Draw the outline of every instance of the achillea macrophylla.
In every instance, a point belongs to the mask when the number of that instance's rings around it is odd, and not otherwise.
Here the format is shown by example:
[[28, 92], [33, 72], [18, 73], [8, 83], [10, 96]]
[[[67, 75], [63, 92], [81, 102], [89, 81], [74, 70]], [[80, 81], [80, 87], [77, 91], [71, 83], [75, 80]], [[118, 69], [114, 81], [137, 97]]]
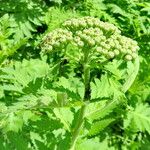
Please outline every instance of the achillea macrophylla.
[[89, 50], [92, 49], [92, 52], [97, 52], [101, 55], [108, 59], [118, 57], [122, 58], [129, 61], [134, 60], [137, 56], [137, 52], [139, 49], [137, 42], [127, 37], [121, 35], [121, 31], [115, 26], [112, 24], [105, 22], [99, 20], [99, 19], [91, 17], [83, 17], [81, 18], [77, 18], [68, 20], [63, 23], [61, 28], [55, 30], [47, 34], [43, 39], [43, 41], [41, 45], [43, 54], [44, 53], [49, 53], [49, 52], [58, 50], [65, 49], [68, 44], [72, 44], [76, 46], [81, 49], [85, 49]]

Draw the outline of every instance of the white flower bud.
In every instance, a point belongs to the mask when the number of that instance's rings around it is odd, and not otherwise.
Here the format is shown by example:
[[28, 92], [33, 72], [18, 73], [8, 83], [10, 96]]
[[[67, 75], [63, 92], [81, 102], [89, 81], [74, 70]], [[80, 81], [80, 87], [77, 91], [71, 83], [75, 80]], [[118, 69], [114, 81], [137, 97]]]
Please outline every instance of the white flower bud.
[[83, 47], [84, 46], [84, 42], [82, 41], [80, 41], [76, 44], [80, 47]]
[[51, 42], [51, 45], [53, 45], [55, 44], [55, 40], [51, 40], [50, 44]]
[[137, 58], [138, 55], [135, 53], [133, 53], [131, 54], [134, 59]]
[[74, 27], [78, 27], [79, 26], [78, 22], [72, 22], [72, 23]]
[[60, 46], [60, 42], [56, 42], [52, 45], [58, 47]]
[[129, 49], [127, 49], [127, 52], [128, 54], [132, 54], [132, 51]]
[[100, 45], [104, 47], [106, 46], [105, 42], [101, 42]]
[[136, 52], [137, 51], [136, 47], [132, 47], [131, 50], [132, 52]]
[[101, 41], [101, 38], [100, 37], [96, 37], [95, 40], [95, 41], [98, 45]]
[[107, 53], [109, 53], [107, 49], [103, 49], [102, 52], [102, 54], [107, 55], [109, 54]]
[[88, 21], [87, 23], [90, 27], [93, 26], [93, 22], [92, 21]]
[[81, 25], [82, 27], [86, 27], [86, 22], [84, 21], [83, 20]]
[[77, 42], [81, 40], [79, 36], [76, 36], [74, 39], [75, 42]]
[[48, 51], [52, 51], [53, 49], [54, 48], [50, 45], [48, 45], [47, 49]]
[[111, 46], [108, 44], [106, 44], [105, 47], [108, 51], [109, 50], [111, 49]]
[[126, 49], [122, 48], [118, 50], [123, 54], [126, 54], [127, 53]]
[[97, 52], [98, 52], [102, 53], [103, 51], [102, 47], [98, 47], [96, 48]]
[[105, 41], [106, 39], [106, 37], [105, 36], [101, 36], [101, 40]]
[[92, 39], [88, 41], [88, 43], [90, 46], [94, 46], [95, 45], [95, 41]]
[[71, 36], [67, 36], [66, 39], [68, 41], [70, 41], [74, 38]]
[[114, 52], [110, 51], [111, 52], [108, 52], [107, 56], [110, 58], [114, 58], [115, 55]]
[[119, 50], [115, 49], [114, 52], [115, 55], [119, 55], [120, 51], [119, 53]]
[[58, 40], [63, 43], [66, 42], [66, 39], [63, 35], [63, 37]]
[[138, 43], [137, 42], [132, 40], [132, 45], [137, 46]]
[[131, 61], [132, 60], [132, 56], [130, 55], [126, 55], [125, 58], [127, 61]]

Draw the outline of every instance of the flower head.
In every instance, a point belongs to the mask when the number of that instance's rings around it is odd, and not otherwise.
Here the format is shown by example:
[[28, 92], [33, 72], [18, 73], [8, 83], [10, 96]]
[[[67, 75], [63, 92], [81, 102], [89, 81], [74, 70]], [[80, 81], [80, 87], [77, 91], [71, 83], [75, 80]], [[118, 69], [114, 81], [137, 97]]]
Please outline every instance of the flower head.
[[64, 48], [70, 43], [77, 46], [77, 47], [81, 49], [84, 47], [88, 49], [94, 49], [101, 55], [102, 55], [107, 58], [112, 58], [119, 57], [129, 61], [135, 59], [137, 56], [137, 52], [139, 49], [137, 42], [131, 39], [121, 35], [121, 31], [115, 26], [112, 24], [105, 22], [99, 20], [99, 19], [91, 17], [83, 17], [81, 18], [76, 18], [65, 21], [62, 25], [62, 28], [57, 29], [47, 34], [43, 39], [43, 41], [41, 45], [43, 52], [47, 52], [55, 50]]

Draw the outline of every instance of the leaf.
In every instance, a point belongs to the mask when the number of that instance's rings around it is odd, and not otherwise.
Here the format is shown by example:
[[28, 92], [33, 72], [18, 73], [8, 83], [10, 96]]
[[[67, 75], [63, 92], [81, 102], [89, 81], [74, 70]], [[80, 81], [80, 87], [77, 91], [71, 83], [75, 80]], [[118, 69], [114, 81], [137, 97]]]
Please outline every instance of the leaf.
[[112, 10], [110, 11], [113, 12], [115, 14], [119, 14], [126, 17], [128, 16], [128, 13], [123, 10], [122, 8], [115, 4], [107, 4], [108, 8]]
[[23, 118], [24, 123], [27, 124], [28, 124], [28, 120], [33, 118], [35, 116], [34, 113], [30, 112], [32, 111], [26, 110], [28, 111], [24, 111], [22, 116]]
[[7, 132], [10, 131], [18, 132], [18, 131], [22, 129], [23, 123], [23, 122], [22, 118], [21, 118], [17, 116], [13, 113], [10, 113], [7, 119], [7, 121], [5, 129]]
[[53, 110], [55, 115], [56, 115], [56, 117], [60, 119], [61, 123], [63, 123], [65, 129], [69, 131], [70, 131], [70, 127], [74, 117], [73, 118], [73, 113], [69, 110], [71, 109], [65, 108], [56, 108]]
[[105, 117], [112, 112], [114, 108], [118, 106], [119, 102], [119, 100], [117, 99], [115, 99], [111, 101], [105, 104], [104, 104], [100, 107], [93, 107], [93, 111], [91, 111], [91, 112], [86, 114], [85, 117], [90, 120], [92, 121], [98, 119], [104, 118]]
[[101, 79], [100, 80], [96, 78], [94, 78], [94, 82], [92, 82], [90, 83], [91, 89], [91, 99], [101, 98], [105, 98], [103, 97], [107, 98], [113, 96], [115, 94], [119, 94], [121, 91], [121, 85], [118, 81], [113, 78], [109, 78], [108, 75], [102, 75]]
[[103, 120], [92, 123], [92, 125], [89, 131], [89, 136], [92, 136], [97, 134], [102, 131], [111, 123], [116, 119], [103, 119]]
[[75, 150], [86, 150], [84, 149], [89, 150], [102, 150], [100, 149], [105, 150], [114, 150], [113, 147], [109, 147], [109, 143], [107, 138], [106, 138], [102, 141], [100, 142], [98, 137], [90, 139], [82, 139], [82, 140], [77, 142], [77, 144], [75, 148]]
[[127, 127], [132, 128], [132, 130], [139, 131], [143, 132], [146, 131], [150, 134], [150, 109], [149, 105], [140, 103], [141, 104], [137, 104], [135, 110], [131, 110], [127, 113], [127, 117], [124, 121], [124, 128], [126, 129], [129, 128]]
[[105, 69], [113, 74], [118, 80], [123, 78], [124, 70], [119, 69], [119, 65], [123, 62], [122, 61], [114, 60], [114, 61], [105, 65], [104, 68]]

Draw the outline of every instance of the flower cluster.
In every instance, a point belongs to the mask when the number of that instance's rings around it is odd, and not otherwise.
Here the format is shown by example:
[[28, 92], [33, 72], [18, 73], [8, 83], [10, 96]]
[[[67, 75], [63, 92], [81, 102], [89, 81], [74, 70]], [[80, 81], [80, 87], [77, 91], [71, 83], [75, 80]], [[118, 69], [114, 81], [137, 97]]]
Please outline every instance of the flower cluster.
[[104, 31], [105, 32], [113, 32], [120, 33], [120, 30], [112, 24], [101, 21], [99, 19], [87, 16], [87, 17], [78, 18], [76, 19], [72, 19], [65, 21], [62, 25], [67, 28], [71, 30], [81, 30], [81, 29], [93, 27], [94, 28], [96, 27]]
[[137, 51], [139, 48], [136, 41], [133, 40], [124, 36], [121, 36], [120, 33], [121, 33], [119, 29], [112, 24], [100, 21], [99, 19], [91, 17], [81, 17], [83, 18], [76, 19], [72, 19], [65, 21], [62, 25], [63, 27], [52, 32], [45, 36], [46, 37], [42, 40], [44, 41], [42, 47], [43, 50], [46, 51], [61, 48], [69, 43], [71, 43], [82, 49], [84, 47], [88, 49], [92, 49], [96, 50], [99, 54], [109, 59], [110, 58], [118, 57], [125, 58], [125, 60], [131, 60], [136, 58], [137, 56]]
[[137, 42], [132, 40], [129, 38], [119, 35], [113, 35], [109, 38], [105, 40], [107, 41], [103, 42], [101, 42], [97, 47], [97, 51], [103, 55], [104, 55], [108, 58], [112, 58], [116, 56], [121, 56], [125, 58], [127, 60], [131, 60], [136, 58], [137, 56], [137, 50], [140, 48], [137, 46]]
[[53, 31], [46, 35], [43, 39], [43, 41], [41, 45], [42, 49], [42, 51], [47, 52], [49, 52], [53, 50], [62, 48], [73, 39], [72, 32], [69, 31], [64, 29], [58, 28], [60, 29], [57, 29]]

